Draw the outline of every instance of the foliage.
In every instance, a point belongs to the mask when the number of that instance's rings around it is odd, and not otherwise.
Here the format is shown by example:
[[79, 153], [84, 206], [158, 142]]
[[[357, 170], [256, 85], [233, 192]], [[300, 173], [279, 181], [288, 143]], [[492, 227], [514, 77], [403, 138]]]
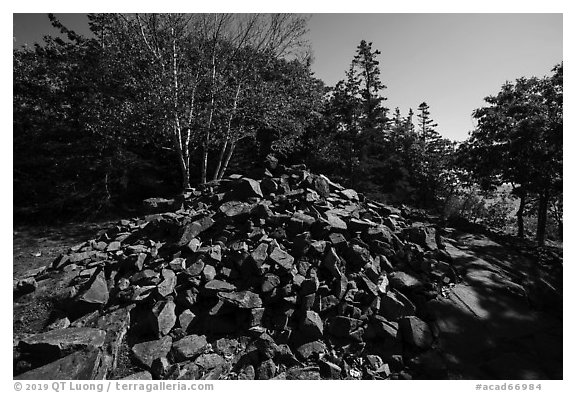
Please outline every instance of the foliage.
[[538, 78], [518, 78], [515, 83], [507, 82], [496, 96], [489, 96], [485, 100], [489, 105], [475, 111], [474, 116], [478, 121], [478, 125], [469, 138], [459, 149], [459, 164], [471, 172], [482, 186], [487, 189], [506, 183], [512, 184], [515, 192], [523, 198], [519, 215], [519, 234], [522, 234], [521, 227], [525, 195], [529, 193], [539, 195], [539, 221], [537, 238], [540, 244], [544, 243], [547, 212], [551, 196], [561, 192], [562, 180], [562, 64], [554, 68], [552, 77]]

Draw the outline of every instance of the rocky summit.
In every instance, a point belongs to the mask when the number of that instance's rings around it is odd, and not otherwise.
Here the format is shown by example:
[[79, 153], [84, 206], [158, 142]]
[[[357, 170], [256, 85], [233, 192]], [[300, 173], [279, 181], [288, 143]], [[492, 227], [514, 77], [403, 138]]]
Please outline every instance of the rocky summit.
[[310, 172], [301, 166], [268, 168], [251, 177], [234, 175], [189, 191], [177, 201], [149, 201], [146, 205], [154, 214], [120, 222], [96, 238], [75, 246], [48, 265], [14, 282], [14, 292], [32, 297], [47, 277], [58, 277], [62, 287], [52, 301], [54, 318], [37, 333], [14, 339], [14, 375], [16, 379], [85, 379], [90, 378], [183, 379], [405, 379], [419, 376], [407, 366], [414, 359], [440, 359], [427, 305], [437, 297], [446, 296], [458, 276], [434, 226], [409, 220], [406, 210], [366, 199], [363, 195]]

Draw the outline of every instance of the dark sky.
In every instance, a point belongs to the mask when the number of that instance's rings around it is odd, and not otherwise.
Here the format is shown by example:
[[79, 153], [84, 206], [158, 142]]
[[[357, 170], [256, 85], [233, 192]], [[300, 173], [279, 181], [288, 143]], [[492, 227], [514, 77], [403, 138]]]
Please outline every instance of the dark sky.
[[[373, 48], [380, 50], [381, 79], [388, 88], [383, 92], [388, 99], [385, 105], [392, 110], [398, 105], [403, 115], [424, 101], [429, 104], [432, 118], [439, 124], [439, 132], [450, 139], [463, 140], [474, 126], [471, 116], [473, 110], [483, 105], [483, 97], [497, 93], [504, 82], [523, 76], [543, 76], [549, 73], [553, 66], [563, 60], [563, 21], [562, 14], [407, 14], [373, 13], [369, 14], [313, 14], [309, 25], [310, 29], [309, 37], [315, 57], [313, 69], [318, 77], [331, 86], [344, 77], [357, 46], [362, 39], [373, 42]], [[55, 32], [45, 14], [14, 14], [14, 46], [40, 41], [43, 35]], [[86, 14], [56, 14], [65, 25], [81, 33], [88, 33]]]

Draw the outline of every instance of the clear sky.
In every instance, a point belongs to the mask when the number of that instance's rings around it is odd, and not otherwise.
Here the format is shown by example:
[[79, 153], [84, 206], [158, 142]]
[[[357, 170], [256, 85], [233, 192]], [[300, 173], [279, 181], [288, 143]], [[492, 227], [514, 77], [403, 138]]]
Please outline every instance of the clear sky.
[[386, 103], [391, 110], [398, 106], [404, 116], [410, 107], [414, 109], [425, 100], [430, 107], [431, 115], [439, 125], [438, 130], [449, 139], [463, 140], [474, 126], [471, 117], [471, 111], [483, 105], [483, 97], [497, 93], [504, 82], [523, 76], [543, 76], [549, 73], [553, 66], [562, 61], [562, 14], [317, 14], [312, 16], [310, 27], [310, 35], [315, 58], [313, 69], [318, 77], [331, 86], [342, 79], [354, 55], [356, 47], [362, 39], [373, 43], [373, 48], [383, 52], [380, 56], [381, 78], [387, 88], [383, 94], [389, 99]]
[[[402, 14], [386, 13], [356, 14], [312, 14], [309, 36], [315, 59], [312, 67], [317, 77], [332, 85], [343, 77], [362, 38], [373, 43], [373, 48], [380, 50], [381, 79], [388, 88], [383, 92], [388, 99], [385, 104], [392, 110], [397, 106], [405, 116], [410, 108], [414, 109], [425, 100], [430, 107], [432, 117], [439, 125], [437, 130], [447, 138], [463, 141], [474, 126], [471, 116], [473, 110], [483, 105], [483, 97], [497, 93], [504, 82], [523, 76], [543, 76], [549, 73], [553, 66], [563, 60], [562, 45], [563, 14]], [[45, 14], [14, 14], [14, 46], [41, 40], [42, 35], [54, 32]], [[66, 25], [80, 32], [87, 32], [87, 20], [83, 14], [57, 14]]]

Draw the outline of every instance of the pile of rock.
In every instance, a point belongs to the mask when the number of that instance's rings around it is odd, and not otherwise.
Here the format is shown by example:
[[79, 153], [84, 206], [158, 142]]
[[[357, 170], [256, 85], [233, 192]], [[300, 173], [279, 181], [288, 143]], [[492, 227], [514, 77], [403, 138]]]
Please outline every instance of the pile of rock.
[[273, 163], [250, 178], [235, 175], [190, 192], [177, 204], [164, 201], [153, 206], [169, 206], [180, 210], [123, 221], [97, 238], [72, 248], [45, 269], [39, 269], [13, 284], [16, 293], [33, 291], [47, 275], [63, 274], [70, 278], [54, 301], [57, 318], [39, 334], [15, 340], [15, 379], [90, 379], [94, 378], [183, 379], [404, 379], [429, 373], [426, 377], [443, 377], [432, 330], [427, 322], [426, 304], [457, 279], [437, 232], [431, 225], [411, 222], [396, 208], [365, 199], [361, 194], [331, 182], [328, 178], [309, 173], [304, 166], [282, 167]]

